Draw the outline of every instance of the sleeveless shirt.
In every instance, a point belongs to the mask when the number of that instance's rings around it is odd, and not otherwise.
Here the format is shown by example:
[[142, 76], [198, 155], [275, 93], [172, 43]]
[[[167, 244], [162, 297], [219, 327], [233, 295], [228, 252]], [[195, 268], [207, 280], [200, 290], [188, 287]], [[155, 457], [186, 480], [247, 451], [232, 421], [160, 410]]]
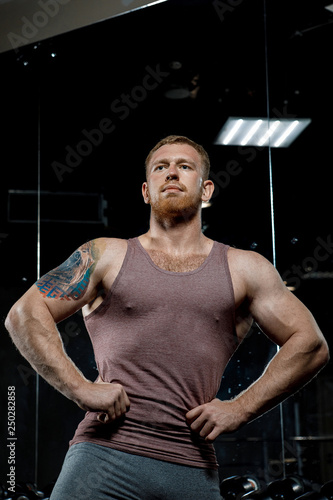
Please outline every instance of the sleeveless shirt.
[[190, 272], [175, 272], [163, 270], [155, 264], [137, 238], [128, 239], [127, 251], [121, 269], [102, 303], [84, 319], [91, 340], [99, 373], [103, 381], [122, 384], [132, 405], [126, 415], [113, 422], [104, 424], [97, 420], [97, 412], [88, 411], [78, 427], [70, 445], [86, 441], [110, 447], [122, 451], [185, 465], [214, 469], [218, 468], [214, 446], [192, 431], [186, 421], [185, 416], [188, 411], [213, 399], [218, 392], [224, 370], [237, 345], [235, 329], [235, 301], [227, 257], [228, 246], [215, 241], [209, 255], [200, 267]]

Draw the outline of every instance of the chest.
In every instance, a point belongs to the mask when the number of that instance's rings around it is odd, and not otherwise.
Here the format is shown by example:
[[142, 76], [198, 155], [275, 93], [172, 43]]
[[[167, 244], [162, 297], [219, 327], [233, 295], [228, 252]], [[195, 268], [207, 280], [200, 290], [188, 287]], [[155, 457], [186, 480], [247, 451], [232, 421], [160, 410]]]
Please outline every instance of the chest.
[[150, 250], [148, 253], [154, 264], [162, 269], [173, 272], [189, 272], [194, 270], [198, 268], [203, 264], [207, 257], [207, 255], [203, 254], [193, 254], [185, 256], [176, 256], [165, 253], [160, 251]]

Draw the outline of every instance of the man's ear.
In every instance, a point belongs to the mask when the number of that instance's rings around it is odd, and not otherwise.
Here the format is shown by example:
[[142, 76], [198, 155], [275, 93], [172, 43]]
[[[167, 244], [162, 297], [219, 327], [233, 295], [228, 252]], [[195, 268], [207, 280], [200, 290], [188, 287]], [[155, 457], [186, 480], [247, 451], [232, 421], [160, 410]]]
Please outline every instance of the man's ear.
[[211, 180], [207, 180], [203, 182], [203, 191], [202, 198], [201, 196], [202, 201], [207, 202], [210, 200], [213, 194], [215, 188], [214, 184]]
[[142, 186], [142, 193], [144, 201], [146, 204], [150, 204], [150, 197], [149, 193], [148, 186], [147, 182], [144, 182]]

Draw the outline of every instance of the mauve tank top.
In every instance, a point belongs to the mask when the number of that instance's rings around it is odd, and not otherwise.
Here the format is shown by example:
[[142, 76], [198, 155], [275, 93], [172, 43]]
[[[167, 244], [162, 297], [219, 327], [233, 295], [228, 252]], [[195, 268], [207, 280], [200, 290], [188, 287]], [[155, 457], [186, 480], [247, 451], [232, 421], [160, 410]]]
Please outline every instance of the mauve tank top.
[[218, 392], [224, 370], [237, 345], [235, 330], [235, 306], [233, 289], [227, 259], [228, 246], [215, 241], [209, 255], [200, 267], [190, 272], [171, 272], [159, 268], [152, 260], [137, 238], [128, 240], [128, 248], [120, 271], [103, 302], [84, 319], [92, 342], [98, 371], [104, 381], [122, 384], [130, 399], [131, 407], [124, 417], [112, 423], [104, 424], [98, 421], [96, 412], [87, 412], [69, 445], [87, 441], [126, 452], [185, 465], [216, 469], [217, 465], [214, 447], [190, 429], [185, 420], [186, 413], [197, 406], [211, 401]]

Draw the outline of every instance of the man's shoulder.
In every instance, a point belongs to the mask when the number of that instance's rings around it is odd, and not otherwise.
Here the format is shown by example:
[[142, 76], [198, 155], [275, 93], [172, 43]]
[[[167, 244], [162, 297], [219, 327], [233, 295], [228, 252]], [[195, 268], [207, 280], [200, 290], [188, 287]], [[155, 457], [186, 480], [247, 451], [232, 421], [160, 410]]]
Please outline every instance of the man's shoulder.
[[108, 237], [101, 237], [91, 240], [98, 255], [98, 259], [102, 261], [105, 260], [110, 263], [114, 262], [114, 261], [119, 259], [123, 259], [126, 253], [128, 244], [128, 240], [127, 239]]
[[113, 279], [119, 271], [124, 260], [127, 250], [128, 240], [119, 238], [107, 237], [99, 237], [92, 240], [91, 241], [93, 248], [94, 246], [95, 263], [96, 265], [94, 273], [97, 282], [103, 281], [106, 279]]
[[95, 246], [102, 251], [108, 250], [110, 251], [114, 251], [126, 249], [127, 247], [128, 240], [127, 239], [111, 237], [99, 237], [92, 240]]
[[242, 263], [246, 264], [268, 262], [268, 260], [260, 254], [257, 252], [250, 250], [246, 250], [238, 248], [231, 246], [229, 246], [228, 251], [228, 258], [240, 264]]
[[270, 261], [266, 257], [259, 253], [252, 250], [246, 250], [231, 246], [229, 246], [228, 250], [228, 254], [229, 254], [231, 258], [236, 259], [239, 261], [258, 263], [266, 263], [271, 264]]
[[253, 276], [257, 276], [263, 275], [267, 273], [277, 273], [272, 263], [265, 257], [259, 253], [251, 250], [244, 250], [232, 247], [229, 247], [228, 252], [228, 260], [230, 268], [236, 272], [249, 277]]
[[270, 289], [280, 289], [283, 284], [282, 280], [278, 272], [272, 263], [265, 257], [259, 253], [248, 250], [242, 250], [230, 247], [228, 254], [229, 265], [232, 277], [244, 286], [247, 291], [247, 295], [252, 295], [256, 293], [260, 290], [264, 292]]

